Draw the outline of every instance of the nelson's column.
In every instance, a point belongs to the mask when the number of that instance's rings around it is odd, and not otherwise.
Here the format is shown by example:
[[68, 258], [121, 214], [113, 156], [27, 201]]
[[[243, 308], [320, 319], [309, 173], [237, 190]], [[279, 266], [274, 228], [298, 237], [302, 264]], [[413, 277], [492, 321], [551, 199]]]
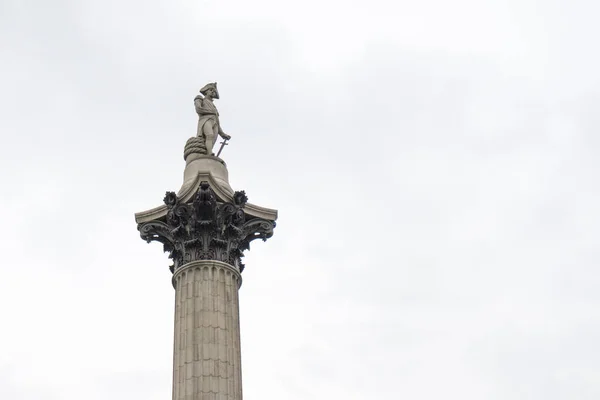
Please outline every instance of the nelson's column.
[[[172, 400], [242, 400], [241, 361], [238, 289], [241, 285], [242, 259], [244, 251], [249, 249], [251, 240], [260, 239], [265, 240], [273, 235], [278, 211], [250, 204], [244, 191], [235, 191], [229, 186], [227, 164], [218, 156], [230, 137], [221, 128], [218, 112], [213, 102], [219, 95], [216, 83], [208, 83], [193, 101], [199, 117], [197, 135], [188, 140], [184, 149], [185, 166], [183, 183], [178, 192], [166, 192], [164, 204], [152, 209], [134, 214], [141, 238], [148, 242], [157, 241], [162, 243], [172, 262], [170, 267], [175, 294], [174, 350]], [[223, 141], [216, 156], [212, 152], [219, 135]]]

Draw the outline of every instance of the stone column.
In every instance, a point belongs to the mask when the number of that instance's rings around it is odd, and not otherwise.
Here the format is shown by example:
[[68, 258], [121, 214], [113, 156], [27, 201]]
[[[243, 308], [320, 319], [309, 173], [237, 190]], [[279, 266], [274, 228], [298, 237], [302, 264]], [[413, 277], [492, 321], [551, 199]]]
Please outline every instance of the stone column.
[[216, 157], [195, 158], [188, 165], [190, 170], [179, 193], [167, 192], [164, 198], [164, 205], [135, 215], [141, 238], [148, 242], [155, 241], [160, 242], [172, 261], [170, 269], [173, 274], [172, 282], [176, 292], [173, 378], [173, 400], [242, 400], [241, 363], [238, 290], [241, 284], [241, 274], [245, 267], [242, 261], [244, 251], [248, 250], [252, 241], [257, 239], [266, 240], [272, 236], [276, 225], [277, 211], [250, 204], [244, 191], [232, 192], [227, 181], [226, 170]]
[[172, 281], [176, 292], [175, 311], [174, 361], [173, 384], [173, 400], [242, 400], [240, 339], [238, 290], [241, 284], [241, 275], [235, 267], [223, 262], [206, 260], [187, 263], [175, 271]]
[[224, 139], [223, 147], [231, 137], [222, 131], [218, 112], [212, 100], [219, 98], [216, 81], [205, 85], [193, 100], [199, 119], [197, 136], [189, 139], [184, 148], [184, 181], [178, 192], [169, 191], [165, 195], [162, 205], [134, 214], [140, 237], [149, 243], [155, 241], [160, 242], [172, 261], [169, 269], [173, 273], [172, 282], [176, 292], [173, 377], [173, 400], [242, 400], [241, 362], [238, 290], [241, 284], [241, 274], [246, 266], [242, 261], [245, 251], [250, 249], [251, 242], [258, 239], [265, 241], [270, 238], [276, 225], [277, 211], [249, 203], [245, 191], [234, 191], [229, 184], [227, 165], [220, 157], [212, 155], [215, 138], [210, 129], [215, 128]]

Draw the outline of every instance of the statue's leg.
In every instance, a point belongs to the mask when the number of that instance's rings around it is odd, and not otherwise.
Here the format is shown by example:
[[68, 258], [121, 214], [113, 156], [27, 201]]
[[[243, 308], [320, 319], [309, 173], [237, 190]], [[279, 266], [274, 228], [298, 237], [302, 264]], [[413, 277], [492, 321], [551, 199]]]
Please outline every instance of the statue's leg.
[[201, 138], [203, 135], [203, 124], [199, 119], [197, 129], [197, 137]]
[[209, 120], [204, 123], [203, 130], [203, 134], [205, 138], [205, 143], [207, 150], [207, 155], [214, 155], [212, 151], [216, 140], [216, 136], [214, 127], [214, 123]]

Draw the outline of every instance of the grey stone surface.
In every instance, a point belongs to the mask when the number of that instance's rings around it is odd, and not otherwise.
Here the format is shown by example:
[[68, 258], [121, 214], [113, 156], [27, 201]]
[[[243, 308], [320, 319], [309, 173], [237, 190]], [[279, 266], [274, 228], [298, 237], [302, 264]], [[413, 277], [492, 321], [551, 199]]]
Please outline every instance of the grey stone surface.
[[184, 161], [192, 154], [202, 155], [206, 155], [207, 151], [205, 141], [203, 137], [191, 137], [186, 143], [184, 150]]
[[196, 153], [189, 153], [185, 159], [186, 163], [184, 174], [184, 181], [182, 187], [179, 191], [180, 194], [189, 186], [193, 185], [199, 173], [208, 173], [213, 177], [219, 187], [228, 193], [233, 194], [234, 192], [229, 183], [228, 171], [225, 162], [216, 156], [209, 156]]
[[175, 322], [173, 388], [173, 400], [207, 400], [211, 399], [234, 400], [242, 400], [241, 360], [239, 318], [239, 305], [238, 290], [241, 284], [241, 274], [234, 268], [222, 261], [192, 261], [176, 271], [172, 279], [175, 290]]
[[218, 135], [228, 141], [231, 137], [223, 132], [220, 123], [218, 111], [212, 100], [219, 99], [219, 95], [216, 82], [205, 85], [200, 91], [201, 94], [195, 97], [194, 102], [195, 108], [199, 118], [197, 130], [197, 137], [204, 140], [205, 154], [214, 155], [213, 148], [217, 140]]
[[[193, 165], [196, 170], [197, 176], [184, 183], [184, 184], [177, 194], [177, 197], [183, 202], [190, 202], [198, 191], [202, 182], [208, 182], [217, 197], [218, 201], [225, 202], [232, 202], [234, 192], [228, 184], [224, 186], [222, 179], [218, 179], [218, 172], [214, 169], [210, 170], [210, 168], [200, 166], [201, 162]], [[135, 221], [139, 224], [151, 221], [160, 220], [166, 216], [168, 210], [167, 205], [163, 204], [154, 208], [144, 211], [139, 212], [135, 214]], [[246, 203], [244, 209], [247, 214], [252, 217], [261, 218], [275, 221], [278, 217], [278, 210], [263, 207], [250, 203]], [[193, 177], [193, 171], [188, 174]], [[222, 174], [221, 177], [226, 177], [226, 174]]]

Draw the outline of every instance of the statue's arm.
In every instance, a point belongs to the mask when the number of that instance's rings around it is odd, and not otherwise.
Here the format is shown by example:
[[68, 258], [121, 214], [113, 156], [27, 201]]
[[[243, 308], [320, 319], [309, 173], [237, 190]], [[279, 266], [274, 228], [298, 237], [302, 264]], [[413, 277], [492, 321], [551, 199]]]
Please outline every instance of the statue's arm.
[[225, 133], [222, 129], [219, 120], [218, 127], [218, 132], [219, 136], [220, 136], [225, 139], [228, 140], [232, 137], [231, 136]]
[[197, 112], [202, 108], [203, 98], [201, 95], [199, 95], [194, 98], [194, 104]]
[[220, 119], [217, 112], [216, 117], [217, 117], [218, 135], [227, 140], [228, 140], [232, 137], [231, 136], [226, 134], [223, 130], [220, 123]]
[[199, 115], [218, 115], [214, 107], [214, 105], [211, 107], [205, 105], [204, 101], [205, 99], [201, 96], [197, 96], [194, 100], [195, 107], [196, 111]]

